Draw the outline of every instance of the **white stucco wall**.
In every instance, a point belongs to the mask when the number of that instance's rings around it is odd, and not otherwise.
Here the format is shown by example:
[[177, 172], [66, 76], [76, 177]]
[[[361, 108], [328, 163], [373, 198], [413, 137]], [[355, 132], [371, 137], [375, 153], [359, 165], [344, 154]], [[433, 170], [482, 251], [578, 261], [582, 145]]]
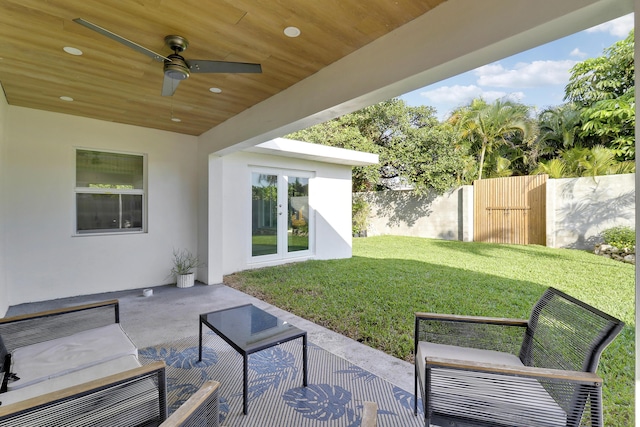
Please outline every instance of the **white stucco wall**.
[[588, 249], [593, 249], [594, 245], [601, 242], [600, 233], [606, 229], [616, 226], [627, 226], [635, 229], [635, 174], [598, 176], [594, 178], [585, 177], [577, 178], [551, 179], [547, 180], [547, 205], [546, 209], [547, 225], [547, 246], [559, 248]]
[[7, 181], [4, 173], [3, 162], [6, 143], [5, 134], [6, 122], [6, 118], [8, 107], [4, 93], [0, 85], [0, 316], [4, 316], [9, 306], [9, 296], [8, 287], [6, 279], [5, 261], [6, 246], [4, 213], [6, 204], [4, 195]]
[[[0, 297], [4, 286], [9, 305], [78, 295], [143, 287], [173, 282], [169, 275], [173, 248], [197, 249], [197, 190], [196, 167], [197, 138], [178, 134], [11, 106], [6, 110], [4, 152], [0, 160], [3, 183], [2, 189], [4, 213], [0, 223], [4, 224], [4, 269], [6, 286], [0, 280]], [[148, 233], [74, 237], [74, 195], [75, 173], [74, 147], [81, 147], [147, 154], [148, 163]]]
[[222, 157], [212, 157], [210, 163], [212, 173], [209, 182], [212, 193], [210, 231], [211, 244], [208, 271], [208, 283], [220, 282], [223, 275], [250, 268], [254, 268], [307, 259], [310, 257], [292, 258], [257, 263], [251, 260], [251, 170], [281, 170], [312, 175], [309, 184], [309, 202], [315, 221], [315, 238], [310, 239], [315, 249], [311, 258], [316, 259], [343, 258], [351, 256], [351, 166], [340, 165], [254, 153], [239, 152]]
[[468, 213], [464, 210], [462, 193], [464, 188], [462, 187], [440, 195], [433, 193], [422, 196], [415, 196], [411, 190], [389, 191], [362, 194], [370, 204], [369, 224], [366, 231], [369, 236], [384, 235], [392, 235], [422, 237], [449, 240], [463, 240], [463, 236], [468, 240], [468, 232], [464, 233], [464, 228], [469, 226], [469, 222], [473, 222], [473, 216], [468, 217]]

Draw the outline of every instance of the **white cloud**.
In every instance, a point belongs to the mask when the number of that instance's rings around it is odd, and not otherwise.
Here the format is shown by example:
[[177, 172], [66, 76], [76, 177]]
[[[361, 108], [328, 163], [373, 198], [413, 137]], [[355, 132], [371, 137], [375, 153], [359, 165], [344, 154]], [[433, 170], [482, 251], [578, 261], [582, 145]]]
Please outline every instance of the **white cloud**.
[[506, 88], [532, 88], [551, 85], [559, 85], [567, 83], [570, 75], [569, 71], [576, 63], [576, 61], [570, 60], [554, 61], [549, 60], [545, 61], [536, 61], [529, 63], [517, 63], [513, 69], [507, 69], [498, 63], [492, 64], [477, 68], [474, 72], [478, 77], [478, 85], [483, 86]]
[[570, 56], [580, 58], [585, 58], [589, 55], [587, 53], [583, 52], [578, 48], [574, 48], [570, 53]]
[[521, 101], [526, 95], [522, 92], [515, 92], [509, 93], [501, 91], [487, 91], [475, 85], [469, 85], [465, 86], [457, 85], [452, 86], [445, 86], [432, 90], [422, 92], [419, 94], [434, 103], [441, 104], [445, 104], [449, 106], [459, 106], [467, 104], [472, 100], [476, 98], [481, 98], [488, 102], [494, 102], [496, 99], [505, 98], [516, 101]]
[[632, 28], [634, 28], [634, 13], [618, 18], [591, 28], [585, 31], [592, 33], [595, 32], [603, 32], [608, 33], [613, 36], [622, 38], [626, 38]]

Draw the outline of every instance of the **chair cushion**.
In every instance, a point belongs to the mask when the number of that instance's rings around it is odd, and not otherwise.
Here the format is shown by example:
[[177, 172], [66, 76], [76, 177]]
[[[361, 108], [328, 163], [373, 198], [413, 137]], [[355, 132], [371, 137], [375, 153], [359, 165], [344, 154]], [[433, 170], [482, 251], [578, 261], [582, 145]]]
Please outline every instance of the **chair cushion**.
[[119, 323], [109, 325], [81, 332], [68, 336], [19, 348], [13, 351], [11, 372], [15, 373], [20, 379], [9, 383], [8, 390], [14, 390], [52, 378], [53, 378], [107, 361], [128, 355], [133, 355], [137, 357], [137, 349], [122, 329]]
[[79, 370], [44, 381], [0, 394], [0, 400], [4, 408], [7, 405], [45, 394], [92, 381], [142, 366], [134, 355], [128, 355]]
[[418, 349], [416, 357], [416, 364], [418, 364], [420, 377], [422, 384], [425, 384], [425, 360], [426, 356], [460, 360], [468, 362], [489, 363], [520, 367], [524, 366], [518, 357], [509, 353], [465, 347], [461, 347], [420, 341], [418, 344]]
[[[433, 368], [431, 374], [431, 407], [434, 413], [455, 417], [480, 420], [491, 425], [566, 426], [566, 414], [563, 410], [536, 379], [469, 371]], [[425, 360], [426, 356], [460, 360], [468, 362], [487, 363], [519, 367], [524, 366], [518, 357], [508, 353], [424, 342], [419, 342], [416, 358], [416, 367], [420, 377], [423, 398], [426, 374]]]

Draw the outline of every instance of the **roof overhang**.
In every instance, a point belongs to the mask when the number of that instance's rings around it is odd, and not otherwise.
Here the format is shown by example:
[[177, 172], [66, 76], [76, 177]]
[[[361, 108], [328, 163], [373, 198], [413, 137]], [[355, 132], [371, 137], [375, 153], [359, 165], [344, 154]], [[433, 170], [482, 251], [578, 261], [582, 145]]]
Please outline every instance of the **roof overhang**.
[[354, 166], [365, 166], [378, 164], [379, 160], [379, 156], [375, 154], [353, 150], [300, 141], [283, 138], [276, 138], [271, 140], [245, 149], [244, 151], [306, 160], [320, 162]]

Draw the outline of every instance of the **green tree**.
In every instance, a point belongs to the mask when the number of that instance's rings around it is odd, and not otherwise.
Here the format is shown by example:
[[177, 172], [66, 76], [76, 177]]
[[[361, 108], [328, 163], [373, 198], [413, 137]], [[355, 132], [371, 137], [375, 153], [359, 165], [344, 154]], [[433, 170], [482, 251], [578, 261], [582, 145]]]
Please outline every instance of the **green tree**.
[[379, 154], [379, 165], [366, 168], [354, 168], [354, 191], [368, 191], [378, 189], [390, 189], [404, 184], [412, 186], [417, 192], [432, 190], [442, 193], [457, 185], [458, 180], [462, 173], [463, 158], [467, 152], [454, 144], [454, 133], [450, 126], [441, 125], [436, 118], [434, 109], [426, 106], [411, 107], [399, 99], [392, 99], [292, 134], [286, 137], [300, 140]]
[[617, 160], [615, 151], [609, 148], [601, 146], [590, 147], [592, 148], [574, 147], [563, 151], [559, 157], [548, 161], [540, 162], [533, 173], [536, 174], [547, 174], [552, 178], [577, 177], [593, 177], [603, 175], [630, 173], [635, 172], [635, 162], [631, 161], [625, 161], [621, 162]]
[[565, 88], [565, 100], [574, 102], [584, 107], [589, 107], [599, 101], [617, 98], [625, 94], [634, 87], [634, 30], [632, 30], [626, 39], [617, 42], [605, 49], [602, 56], [588, 59], [577, 64], [572, 68], [569, 82]]
[[[380, 154], [380, 148], [369, 139], [362, 135], [350, 115], [346, 115], [339, 118], [316, 125], [289, 135], [286, 137], [308, 142], [367, 152], [376, 154]], [[378, 165], [372, 165], [368, 166], [357, 166], [353, 168], [352, 177], [352, 188], [354, 192], [371, 191], [375, 189], [376, 184], [380, 179], [380, 173]]]
[[626, 94], [614, 99], [607, 99], [595, 102], [593, 105], [582, 110], [581, 116], [583, 121], [581, 136], [595, 140], [606, 145], [614, 150], [617, 158], [621, 160], [635, 160], [635, 92], [632, 87]]
[[567, 103], [562, 105], [548, 108], [540, 112], [538, 119], [539, 133], [537, 146], [538, 150], [538, 158], [541, 160], [549, 160], [554, 158], [562, 151], [581, 144], [580, 134], [582, 126], [581, 111], [577, 104], [571, 103]]
[[[511, 158], [507, 159], [512, 163], [515, 158], [520, 158], [526, 163], [522, 146], [533, 142], [537, 133], [535, 123], [529, 116], [529, 107], [525, 105], [506, 100], [497, 100], [490, 104], [482, 99], [475, 99], [467, 106], [461, 107], [452, 114], [448, 121], [454, 126], [460, 139], [467, 142], [471, 152], [478, 153], [478, 179], [482, 179], [485, 163], [485, 157], [500, 148], [505, 149], [510, 152]], [[501, 175], [505, 173], [505, 162], [498, 157], [508, 158], [499, 152], [497, 157], [493, 157], [493, 162], [498, 169], [502, 170]]]
[[614, 150], [617, 159], [623, 161], [635, 159], [635, 128], [634, 31], [632, 30], [626, 39], [617, 42], [605, 50], [603, 56], [588, 59], [575, 65], [572, 69], [570, 80], [565, 89], [565, 99], [576, 103], [582, 107], [581, 116], [582, 126], [580, 134], [585, 146], [603, 145]]

